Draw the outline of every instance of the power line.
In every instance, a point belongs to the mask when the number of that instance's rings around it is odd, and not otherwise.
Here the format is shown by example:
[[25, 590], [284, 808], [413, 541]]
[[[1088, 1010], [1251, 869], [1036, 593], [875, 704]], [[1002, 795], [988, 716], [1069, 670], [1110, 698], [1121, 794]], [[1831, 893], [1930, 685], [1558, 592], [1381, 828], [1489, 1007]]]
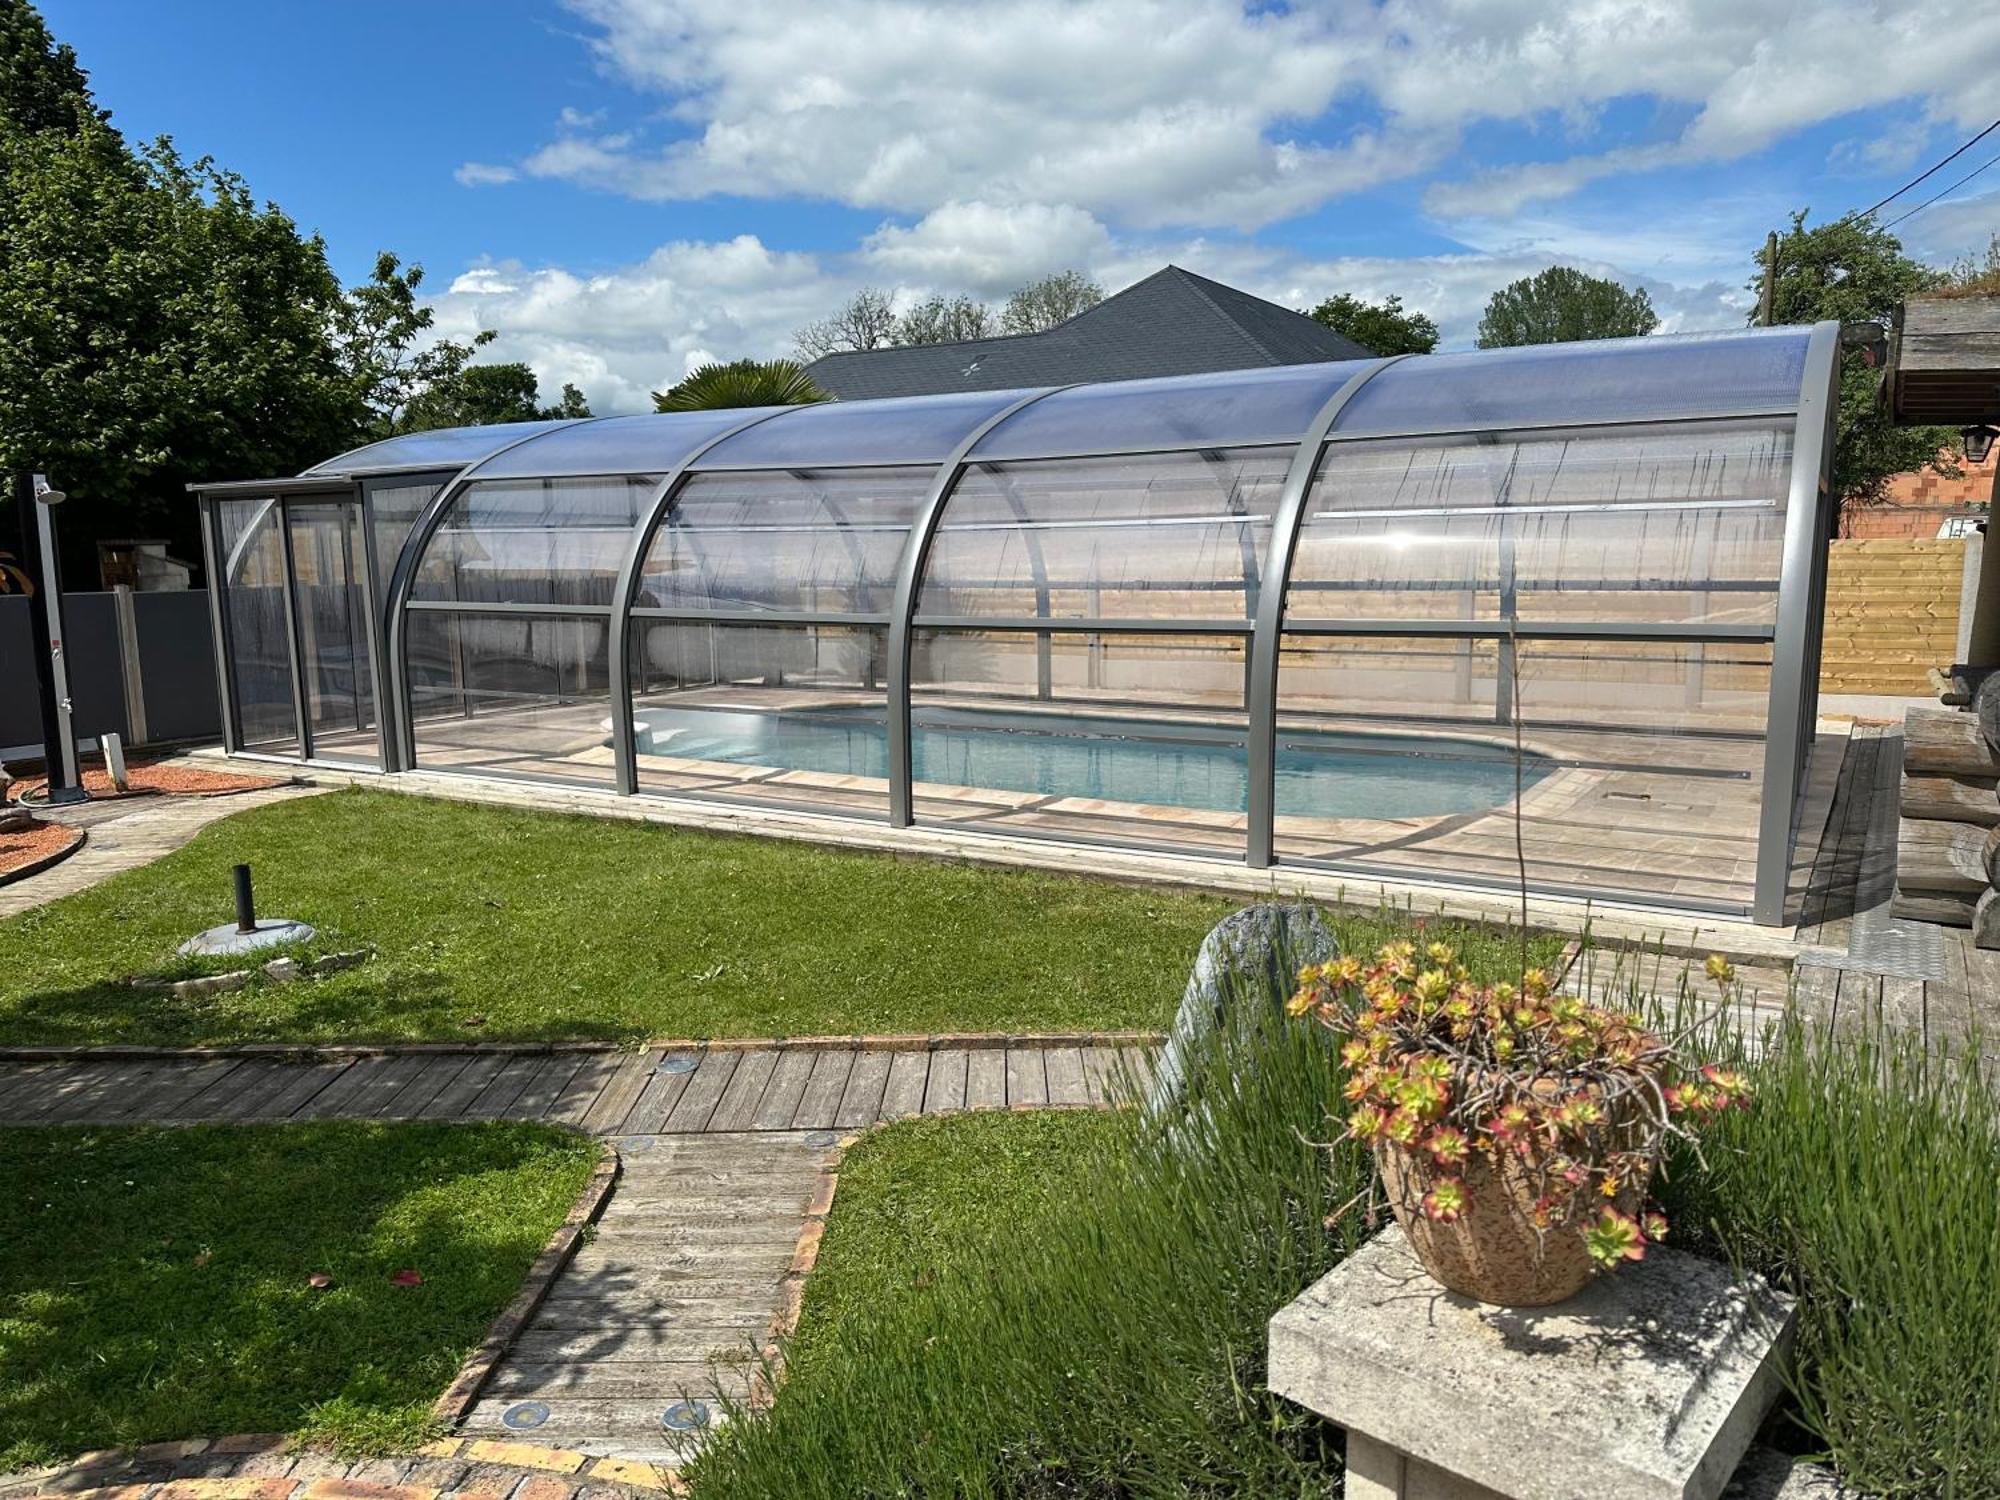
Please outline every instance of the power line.
[[1996, 119], [1945, 157], [1908, 182], [1866, 209], [1846, 215], [1847, 219], [1863, 218], [1873, 214], [1945, 166], [2000, 127], [2000, 119]]
[[1996, 155], [1959, 179], [1923, 203], [1899, 216], [1882, 227], [1885, 231], [1892, 228], [1926, 209], [2000, 162], [2000, 155]]

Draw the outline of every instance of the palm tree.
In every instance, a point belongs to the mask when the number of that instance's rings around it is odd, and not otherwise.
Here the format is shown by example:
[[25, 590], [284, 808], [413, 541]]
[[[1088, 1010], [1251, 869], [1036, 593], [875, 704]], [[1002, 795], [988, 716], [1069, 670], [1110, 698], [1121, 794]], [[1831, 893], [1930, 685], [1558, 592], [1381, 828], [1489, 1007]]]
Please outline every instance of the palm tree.
[[765, 362], [743, 359], [727, 363], [711, 363], [697, 368], [666, 391], [652, 393], [656, 409], [660, 412], [821, 403], [832, 399], [797, 362], [781, 359]]

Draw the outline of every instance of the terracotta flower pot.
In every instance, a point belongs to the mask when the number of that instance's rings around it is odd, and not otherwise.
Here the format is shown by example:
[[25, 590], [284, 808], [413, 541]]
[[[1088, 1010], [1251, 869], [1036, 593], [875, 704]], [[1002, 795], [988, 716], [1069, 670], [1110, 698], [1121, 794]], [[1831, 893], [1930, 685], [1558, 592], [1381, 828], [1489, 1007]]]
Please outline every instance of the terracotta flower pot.
[[[1562, 1301], [1579, 1292], [1599, 1271], [1586, 1248], [1586, 1234], [1607, 1200], [1580, 1198], [1546, 1230], [1537, 1231], [1531, 1212], [1542, 1191], [1537, 1159], [1508, 1153], [1494, 1160], [1475, 1155], [1457, 1175], [1466, 1189], [1466, 1210], [1449, 1224], [1426, 1217], [1420, 1205], [1424, 1196], [1443, 1175], [1424, 1154], [1384, 1141], [1374, 1151], [1393, 1212], [1424, 1269], [1446, 1289], [1481, 1302], [1514, 1307], [1544, 1306]], [[1650, 1183], [1629, 1183], [1609, 1205], [1628, 1215], [1636, 1213]]]

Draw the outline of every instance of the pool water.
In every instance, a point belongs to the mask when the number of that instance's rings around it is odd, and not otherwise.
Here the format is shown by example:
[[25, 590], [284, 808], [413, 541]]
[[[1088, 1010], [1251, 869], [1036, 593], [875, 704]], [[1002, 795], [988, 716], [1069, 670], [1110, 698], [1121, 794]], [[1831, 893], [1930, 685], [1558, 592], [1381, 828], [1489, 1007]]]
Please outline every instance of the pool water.
[[[1123, 718], [1031, 715], [994, 710], [918, 709], [913, 712], [912, 764], [917, 782], [1239, 813], [1247, 808], [1247, 755], [1242, 733], [1219, 727]], [[1342, 733], [1281, 734], [1276, 769], [1276, 812], [1292, 816], [1394, 818], [1448, 815], [1486, 810], [1513, 797], [1516, 776], [1508, 748], [1467, 739]], [[733, 710], [652, 708], [637, 712], [638, 753], [875, 778], [887, 777], [885, 715], [862, 707], [775, 713]], [[1522, 785], [1533, 785], [1554, 769], [1548, 760], [1530, 754], [1523, 765]]]

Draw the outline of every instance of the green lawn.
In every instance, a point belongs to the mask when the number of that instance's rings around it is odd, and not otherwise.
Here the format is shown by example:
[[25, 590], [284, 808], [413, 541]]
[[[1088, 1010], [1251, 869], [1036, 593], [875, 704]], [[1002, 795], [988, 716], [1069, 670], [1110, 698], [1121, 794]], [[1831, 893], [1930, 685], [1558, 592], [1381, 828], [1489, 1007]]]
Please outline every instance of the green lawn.
[[[1221, 896], [838, 850], [787, 842], [350, 790], [254, 810], [220, 821], [168, 858], [0, 925], [0, 1043], [503, 1039], [648, 1037], [1164, 1027], [1203, 934], [1238, 903]], [[132, 974], [187, 972], [171, 955], [179, 940], [230, 915], [229, 867], [240, 860], [254, 865], [260, 912], [317, 923], [323, 949], [373, 946], [375, 962], [331, 978], [184, 1001], [120, 982]], [[1372, 948], [1387, 932], [1383, 921], [1340, 915], [1334, 924], [1348, 944]], [[1469, 958], [1501, 972], [1513, 945], [1495, 932], [1468, 939]], [[1538, 939], [1537, 962], [1554, 958], [1556, 939]]]
[[[9, 1218], [0, 1242], [0, 1473], [115, 1444], [247, 1431], [298, 1431], [367, 1447], [421, 1441], [429, 1410], [583, 1188], [596, 1152], [590, 1141], [541, 1125], [318, 1124], [149, 1130], [0, 1129], [0, 1197]], [[402, 1287], [389, 1279], [407, 1267], [422, 1284]], [[320, 1272], [333, 1278], [325, 1290], [308, 1284]]]

